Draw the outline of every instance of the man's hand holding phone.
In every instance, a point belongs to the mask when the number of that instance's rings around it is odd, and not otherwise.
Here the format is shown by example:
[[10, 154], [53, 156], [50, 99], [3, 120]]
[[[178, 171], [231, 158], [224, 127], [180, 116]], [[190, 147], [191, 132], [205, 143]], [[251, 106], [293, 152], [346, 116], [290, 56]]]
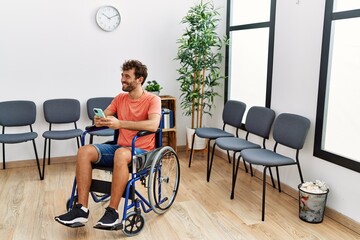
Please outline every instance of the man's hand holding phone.
[[94, 118], [94, 122], [95, 126], [100, 127], [104, 126], [102, 122], [102, 118], [103, 119], [106, 117], [104, 111], [102, 109], [98, 108], [94, 108], [93, 110], [95, 115]]
[[98, 108], [94, 108], [93, 110], [95, 114], [95, 116], [97, 116], [101, 118], [105, 118], [105, 114], [102, 109]]
[[117, 119], [113, 116], [106, 116], [103, 110], [99, 108], [95, 108], [93, 109], [95, 114], [94, 119], [94, 123], [96, 127], [104, 127], [104, 126], [115, 129], [117, 128], [118, 119]]

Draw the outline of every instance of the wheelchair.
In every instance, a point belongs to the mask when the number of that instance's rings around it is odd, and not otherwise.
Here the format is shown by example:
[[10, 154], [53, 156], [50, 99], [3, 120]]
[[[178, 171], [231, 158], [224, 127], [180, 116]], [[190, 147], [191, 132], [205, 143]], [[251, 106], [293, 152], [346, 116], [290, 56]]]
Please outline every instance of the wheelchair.
[[[157, 214], [163, 214], [169, 209], [175, 200], [179, 188], [180, 180], [180, 167], [179, 160], [175, 151], [169, 146], [162, 146], [162, 128], [161, 125], [157, 132], [139, 131], [132, 141], [132, 161], [129, 167], [130, 177], [122, 197], [124, 198], [124, 207], [120, 223], [110, 228], [102, 228], [98, 226], [93, 227], [107, 230], [121, 230], [126, 236], [133, 236], [139, 234], [145, 224], [145, 218], [143, 214], [153, 211]], [[101, 180], [92, 178], [90, 190], [90, 194], [95, 203], [109, 200], [111, 189], [111, 181]], [[136, 139], [149, 134], [155, 134], [156, 146], [154, 150], [140, 154], [135, 154]], [[66, 204], [68, 212], [77, 202], [77, 190], [76, 179], [75, 177], [70, 197]], [[88, 126], [85, 130], [81, 138], [81, 144], [85, 145], [85, 137], [88, 133], [102, 129], [94, 126]], [[147, 190], [147, 198], [137, 190], [135, 184], [138, 182]], [[109, 173], [112, 173], [112, 168], [97, 166], [93, 165], [93, 169], [103, 170]], [[117, 142], [118, 135], [118, 131], [115, 131], [114, 139], [104, 144], [112, 144]], [[78, 227], [83, 226], [83, 223], [75, 223], [70, 227]]]

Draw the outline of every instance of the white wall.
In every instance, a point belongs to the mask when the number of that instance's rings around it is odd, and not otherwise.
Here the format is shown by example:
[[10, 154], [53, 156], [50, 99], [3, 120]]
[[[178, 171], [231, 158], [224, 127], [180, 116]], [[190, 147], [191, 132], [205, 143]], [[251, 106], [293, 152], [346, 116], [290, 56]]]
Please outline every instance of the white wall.
[[[277, 0], [277, 6], [274, 57], [274, 65], [272, 95], [272, 107], [277, 113], [284, 112], [291, 112], [300, 114], [308, 117], [311, 121], [311, 126], [307, 140], [304, 149], [300, 155], [301, 164], [305, 181], [320, 179], [328, 183], [331, 189], [328, 198], [328, 206], [360, 223], [360, 193], [354, 184], [360, 182], [360, 174], [318, 158], [313, 157], [314, 131], [315, 127], [320, 61], [325, 0], [301, 0], [296, 4], [297, 1]], [[296, 167], [288, 167], [287, 171], [281, 171], [281, 179], [289, 185], [296, 189], [299, 179]]]
[[[0, 80], [2, 84], [1, 89], [0, 101], [18, 99], [28, 99], [36, 102], [38, 109], [37, 121], [33, 128], [41, 136], [36, 140], [40, 153], [42, 157], [43, 141], [41, 135], [48, 127], [43, 118], [42, 104], [46, 99], [57, 98], [76, 98], [81, 101], [83, 112], [79, 126], [82, 128], [89, 123], [85, 110], [85, 103], [88, 98], [96, 96], [114, 96], [121, 90], [120, 81], [120, 67], [125, 59], [139, 59], [148, 66], [149, 72], [148, 80], [155, 79], [163, 85], [162, 93], [179, 97], [176, 69], [179, 65], [175, 60], [177, 49], [176, 41], [182, 33], [182, 28], [179, 24], [182, 18], [196, 0], [178, 1], [167, 1], [163, 0], [147, 1], [132, 1], [116, 0], [101, 1], [97, 0], [59, 1], [52, 0], [48, 1], [40, 0], [29, 1], [19, 0], [5, 0], [0, 2]], [[97, 9], [104, 5], [113, 5], [119, 9], [122, 19], [120, 26], [113, 32], [104, 32], [96, 25], [95, 16]], [[22, 151], [17, 151], [18, 146], [7, 145], [7, 161], [33, 159], [33, 152], [31, 144], [24, 144]], [[53, 141], [52, 156], [76, 155], [76, 149], [74, 141]], [[178, 121], [179, 144], [185, 144], [183, 129], [187, 121]], [[225, 4], [217, 0], [223, 8], [223, 14], [225, 14]], [[179, 106], [177, 116], [182, 115]]]
[[[139, 1], [109, 0], [105, 2], [100, 0], [58, 1], [35, 0], [30, 2], [22, 0], [2, 0], [0, 4], [0, 72], [1, 90], [0, 101], [16, 99], [27, 99], [34, 100], [38, 107], [38, 117], [34, 128], [40, 135], [37, 141], [40, 156], [42, 156], [43, 142], [41, 135], [47, 128], [42, 113], [42, 103], [47, 99], [61, 97], [79, 98], [83, 106], [80, 127], [90, 124], [85, 111], [85, 103], [88, 98], [95, 96], [112, 96], [120, 92], [120, 67], [125, 59], [139, 59], [149, 66], [149, 79], [155, 79], [165, 86], [162, 93], [179, 97], [176, 69], [179, 65], [174, 60], [177, 49], [176, 41], [182, 33], [181, 19], [196, 0], [176, 1], [157, 0], [151, 1]], [[360, 182], [360, 174], [312, 156], [316, 110], [324, 6], [325, 0], [277, 0], [273, 86], [272, 91], [272, 108], [277, 112], [294, 112], [308, 117], [312, 123], [305, 147], [300, 156], [305, 180], [321, 179], [327, 182], [331, 188], [328, 200], [328, 206], [360, 223], [360, 194], [354, 184]], [[95, 21], [96, 10], [103, 5], [115, 5], [122, 13], [122, 21], [118, 29], [111, 33], [104, 32], [97, 27]], [[7, 161], [34, 159], [31, 144], [23, 144], [22, 150], [18, 152], [18, 146], [7, 146]], [[74, 155], [76, 151], [75, 143], [71, 141], [53, 141], [52, 156]], [[285, 167], [280, 170], [282, 181], [296, 189], [299, 180], [295, 167]], [[178, 103], [177, 111], [178, 145], [185, 145], [185, 127], [190, 120], [183, 117]], [[221, 117], [223, 98], [218, 98], [216, 110], [213, 118], [207, 120], [209, 125], [222, 126]], [[223, 17], [219, 32], [225, 35], [226, 1], [216, 0], [215, 3]], [[218, 90], [223, 96], [223, 86]], [[271, 140], [267, 146], [273, 146]]]

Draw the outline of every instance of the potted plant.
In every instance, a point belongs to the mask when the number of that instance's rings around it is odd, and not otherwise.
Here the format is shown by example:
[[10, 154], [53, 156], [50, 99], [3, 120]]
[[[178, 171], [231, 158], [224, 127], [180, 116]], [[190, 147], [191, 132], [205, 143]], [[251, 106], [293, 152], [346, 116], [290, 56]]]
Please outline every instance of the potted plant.
[[180, 22], [186, 26], [183, 34], [177, 42], [179, 45], [176, 59], [180, 62], [180, 66], [177, 70], [180, 76], [176, 79], [180, 84], [181, 97], [180, 106], [186, 116], [191, 116], [191, 129], [203, 127], [203, 119], [204, 115], [212, 115], [212, 109], [214, 105], [214, 98], [220, 95], [216, 92], [215, 88], [220, 85], [225, 78], [221, 73], [220, 67], [223, 59], [222, 49], [224, 45], [228, 43], [226, 38], [221, 39], [216, 31], [219, 21], [219, 13], [214, 7], [212, 2], [201, 2], [190, 8], [186, 15]]
[[148, 81], [146, 86], [145, 89], [145, 90], [153, 93], [157, 95], [159, 95], [160, 91], [162, 88], [160, 84], [155, 80], [150, 80], [152, 81]]

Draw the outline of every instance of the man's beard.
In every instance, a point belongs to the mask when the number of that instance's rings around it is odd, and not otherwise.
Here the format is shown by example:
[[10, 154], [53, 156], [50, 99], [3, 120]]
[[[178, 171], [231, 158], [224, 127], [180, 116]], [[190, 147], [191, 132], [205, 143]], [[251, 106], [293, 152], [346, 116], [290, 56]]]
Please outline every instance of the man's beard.
[[136, 88], [131, 84], [127, 84], [129, 85], [124, 85], [122, 86], [122, 90], [126, 92], [130, 92]]

